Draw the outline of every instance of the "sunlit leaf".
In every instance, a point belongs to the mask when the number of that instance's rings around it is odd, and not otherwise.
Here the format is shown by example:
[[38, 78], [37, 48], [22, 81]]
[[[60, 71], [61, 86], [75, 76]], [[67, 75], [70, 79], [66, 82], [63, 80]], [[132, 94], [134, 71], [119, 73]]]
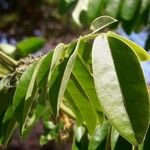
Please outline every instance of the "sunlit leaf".
[[149, 125], [149, 97], [145, 81], [139, 61], [137, 56], [129, 46], [121, 41], [115, 38], [108, 36], [104, 34], [97, 37], [94, 42], [92, 52], [92, 57], [93, 75], [97, 93], [99, 99], [106, 115], [112, 124], [119, 133], [120, 134], [133, 144], [138, 145], [136, 144], [141, 143], [146, 133], [147, 129]]
[[128, 40], [128, 39], [118, 35], [112, 32], [108, 32], [108, 36], [116, 38], [119, 40], [120, 40], [129, 46], [137, 55], [140, 61], [149, 61], [150, 60], [150, 56], [149, 53], [148, 53], [141, 47], [135, 43], [130, 40]]
[[89, 2], [89, 0], [78, 0], [78, 1], [74, 10], [73, 11], [72, 16], [75, 22], [80, 26], [82, 25], [80, 21], [80, 16], [82, 12], [83, 11], [87, 11]]
[[0, 46], [0, 51], [2, 51], [6, 54], [12, 57], [16, 57], [15, 56], [16, 47], [12, 45], [4, 43], [1, 43]]
[[99, 17], [96, 19], [91, 23], [91, 27], [90, 28], [93, 32], [94, 33], [98, 32], [104, 28], [107, 27], [112, 24], [116, 22], [117, 22], [117, 20], [109, 16], [103, 16]]

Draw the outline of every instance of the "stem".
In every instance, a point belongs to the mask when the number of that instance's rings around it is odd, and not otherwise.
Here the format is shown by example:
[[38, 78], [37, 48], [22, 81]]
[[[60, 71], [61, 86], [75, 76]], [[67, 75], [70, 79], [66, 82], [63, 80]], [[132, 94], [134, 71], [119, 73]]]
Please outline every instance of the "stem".
[[111, 133], [112, 125], [109, 129], [106, 141], [106, 145], [105, 150], [110, 150], [111, 148]]
[[3, 60], [7, 67], [7, 65], [8, 65], [13, 68], [16, 68], [18, 66], [18, 62], [4, 53], [1, 51], [0, 52], [0, 59]]
[[132, 148], [132, 150], [139, 150], [138, 146], [133, 145]]
[[61, 110], [73, 119], [75, 119], [75, 117], [73, 113], [71, 111], [67, 106], [64, 105], [66, 104], [61, 103], [60, 108]]

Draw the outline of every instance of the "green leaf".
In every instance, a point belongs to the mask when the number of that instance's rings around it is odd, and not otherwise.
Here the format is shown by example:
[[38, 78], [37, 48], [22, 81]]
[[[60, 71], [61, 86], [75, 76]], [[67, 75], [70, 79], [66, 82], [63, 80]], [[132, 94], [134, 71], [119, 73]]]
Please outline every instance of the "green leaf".
[[66, 65], [63, 75], [62, 80], [60, 85], [59, 94], [58, 92], [57, 107], [57, 116], [58, 114], [60, 105], [66, 89], [67, 85], [68, 82], [73, 68], [74, 67], [74, 63], [75, 63], [78, 51], [80, 48], [81, 39], [79, 38], [78, 42], [77, 43], [76, 47], [74, 51], [70, 57]]
[[40, 88], [44, 86], [46, 86], [48, 78], [48, 74], [50, 69], [53, 53], [54, 52], [50, 52], [47, 54], [42, 58], [41, 58], [40, 62], [41, 60], [41, 64], [38, 71], [36, 78], [36, 83], [39, 89]]
[[113, 127], [112, 126], [111, 133], [111, 149], [114, 150], [118, 139], [119, 138], [119, 134], [115, 128]]
[[127, 20], [132, 20], [133, 19], [137, 12], [138, 9], [139, 11], [140, 0], [125, 0], [122, 2], [121, 13], [120, 11], [121, 17], [122, 19]]
[[[74, 76], [75, 76], [82, 88], [85, 94], [87, 99], [89, 100], [97, 115], [97, 122], [102, 123], [103, 117], [103, 115], [101, 107], [95, 91], [94, 83], [91, 70], [91, 52], [92, 46], [91, 48], [91, 43], [87, 42], [81, 42], [79, 52], [78, 50], [78, 55], [75, 62], [74, 67], [72, 72]], [[65, 92], [65, 97], [63, 101], [64, 102], [68, 105], [68, 106], [74, 113], [76, 117], [76, 120], [79, 125], [82, 125], [83, 123], [83, 117], [80, 111], [80, 110], [76, 104], [68, 91]]]
[[148, 150], [150, 146], [150, 127], [149, 129], [146, 136], [144, 141], [143, 142], [141, 146], [141, 149], [139, 148], [141, 150]]
[[149, 53], [148, 53], [141, 47], [135, 43], [130, 40], [127, 39], [112, 32], [108, 32], [108, 34], [106, 34], [110, 37], [113, 37], [123, 42], [129, 46], [136, 54], [138, 57], [140, 61], [149, 61], [150, 60], [150, 56]]
[[12, 117], [8, 122], [8, 123], [6, 127], [6, 131], [4, 135], [3, 144], [7, 145], [15, 129], [17, 125], [17, 123], [15, 119], [15, 117]]
[[93, 20], [101, 15], [104, 8], [106, 4], [107, 0], [89, 0], [88, 8], [87, 11], [87, 15], [90, 22], [93, 21]]
[[81, 126], [77, 127], [79, 126], [74, 126], [74, 137], [73, 141], [72, 150], [87, 150], [88, 148], [88, 141], [89, 143], [88, 139], [87, 132], [84, 127]]
[[[27, 91], [26, 95], [25, 100], [23, 111], [23, 120], [22, 125], [23, 123], [22, 129], [22, 133], [27, 122], [29, 112], [30, 112], [34, 101], [36, 100], [38, 91], [40, 90], [38, 89], [42, 87], [41, 82], [42, 84], [45, 83], [45, 85], [48, 78], [48, 75], [51, 62], [52, 57], [52, 53], [51, 52], [47, 54], [47, 55], [40, 59], [40, 60], [35, 67], [34, 71], [31, 78]], [[46, 97], [42, 97], [44, 98], [43, 101], [46, 101]], [[45, 87], [46, 89], [46, 84]]]
[[[85, 56], [88, 54], [89, 55], [91, 54], [89, 52], [92, 50], [88, 49], [90, 51], [88, 52], [83, 52], [87, 50], [85, 45], [88, 43], [84, 42], [81, 42], [81, 45], [78, 52], [78, 57], [77, 55], [76, 59], [72, 72], [72, 74], [67, 87], [67, 91], [65, 93], [65, 102], [67, 102], [76, 116], [76, 119], [79, 124], [83, 124], [84, 121], [87, 126], [88, 130], [90, 130], [90, 134], [92, 132], [94, 127], [94, 123], [102, 123], [103, 117], [103, 115], [101, 107], [95, 91], [94, 82], [90, 71], [88, 70], [86, 62], [88, 62], [89, 56]], [[91, 127], [90, 118], [92, 115], [96, 117], [95, 119], [93, 116], [93, 124]], [[86, 114], [86, 110], [85, 109], [89, 110], [89, 112], [91, 116], [87, 116]], [[85, 107], [83, 111], [83, 106]], [[82, 101], [79, 99], [83, 99]], [[85, 63], [84, 61], [85, 59]]]
[[80, 21], [80, 16], [83, 11], [85, 11], [86, 12], [88, 8], [89, 2], [89, 0], [78, 0], [78, 1], [75, 8], [72, 13], [72, 16], [75, 22], [80, 26], [82, 26], [81, 22]]
[[48, 93], [48, 97], [52, 110], [53, 116], [56, 117], [57, 115], [58, 96], [61, 83], [63, 75], [66, 65], [68, 59], [66, 58], [63, 62], [58, 65], [53, 71], [51, 75], [51, 79], [50, 81]]
[[[68, 57], [67, 55], [66, 57], [66, 51], [65, 46], [64, 44], [60, 44], [54, 49], [54, 53], [53, 55], [50, 69], [48, 77], [48, 92], [49, 94], [48, 99], [49, 99], [52, 110], [54, 116], [57, 116], [58, 110], [58, 101], [59, 97], [58, 96], [60, 91], [60, 87], [62, 83], [62, 80], [65, 69], [69, 58]], [[72, 47], [70, 47], [68, 48], [72, 50]]]
[[27, 119], [26, 124], [23, 125], [22, 134], [24, 138], [25, 136], [26, 138], [27, 134], [28, 136], [34, 126], [36, 125], [43, 115], [47, 112], [47, 108], [44, 108], [46, 107], [40, 104], [37, 104], [36, 108], [33, 110], [33, 115], [29, 118]]
[[68, 12], [69, 9], [70, 11], [70, 7], [71, 9], [72, 5], [74, 5], [74, 3], [78, 0], [59, 0], [58, 5], [58, 7], [60, 15], [62, 15]]
[[[65, 45], [63, 43], [61, 43], [57, 45], [56, 48], [54, 49], [53, 57], [52, 57], [52, 62], [51, 61], [50, 72], [52, 72], [54, 68], [60, 63], [60, 57], [62, 56], [62, 54], [65, 48]], [[50, 76], [50, 75], [49, 75]], [[50, 78], [50, 77], [49, 78]]]
[[109, 16], [103, 16], [99, 17], [92, 22], [91, 25], [90, 29], [93, 31], [93, 34], [97, 32], [98, 32], [106, 27], [107, 27], [112, 24], [116, 22], [117, 22], [117, 20]]
[[42, 80], [48, 72], [50, 67], [52, 57], [52, 53], [51, 52], [49, 53], [45, 56], [39, 60], [35, 67], [35, 69], [32, 75], [27, 91], [26, 95], [25, 100], [27, 100], [32, 96], [33, 90], [35, 86], [36, 83], [38, 85], [36, 85], [39, 89], [40, 84]]
[[114, 150], [132, 150], [132, 146], [131, 143], [130, 143], [121, 136], [120, 137], [119, 135], [118, 140], [115, 146]]
[[140, 7], [140, 12], [141, 14], [145, 12], [146, 9], [149, 9], [150, 5], [150, 1], [148, 0], [142, 0], [141, 9]]
[[35, 52], [39, 50], [44, 46], [45, 42], [46, 42], [44, 38], [38, 37], [32, 37], [25, 39], [20, 42], [17, 44], [17, 48], [18, 52], [21, 57], [24, 57], [31, 53]]
[[3, 124], [4, 123], [10, 119], [13, 115], [14, 113], [12, 105], [10, 105], [5, 113], [3, 120]]
[[132, 150], [132, 146], [131, 143], [130, 143], [121, 136], [119, 134], [114, 128], [112, 128], [111, 135], [111, 149], [114, 150]]
[[[68, 83], [67, 89], [67, 93], [68, 92], [70, 97], [72, 98], [67, 100], [69, 101], [73, 100], [76, 105], [78, 108], [88, 129], [89, 133], [92, 134], [94, 132], [97, 122], [96, 114], [94, 109], [84, 90], [81, 86], [81, 85], [73, 74], [72, 74]], [[76, 117], [78, 117], [77, 115]]]
[[118, 0], [108, 0], [107, 5], [105, 9], [105, 13], [109, 16], [111, 16], [115, 18], [119, 17], [118, 16], [118, 14], [120, 10], [120, 8], [122, 1]]
[[8, 108], [9, 106], [12, 102], [13, 97], [14, 93], [14, 90], [11, 89], [7, 91], [4, 90], [0, 91], [0, 115], [4, 113]]
[[82, 41], [81, 49], [80, 47], [79, 54], [81, 58], [84, 63], [84, 64], [89, 71], [92, 72], [92, 67], [91, 63], [92, 65], [91, 58], [92, 44], [92, 43], [88, 41], [84, 41], [83, 43]]
[[98, 125], [95, 130], [95, 132], [90, 139], [89, 142], [88, 150], [95, 150], [99, 148], [97, 147], [101, 147], [100, 146], [103, 142], [107, 136], [108, 132], [110, 128], [110, 125], [108, 121], [106, 123], [105, 121], [102, 125]]
[[123, 42], [113, 37], [110, 37], [104, 34], [97, 37], [94, 41], [92, 52], [92, 56], [93, 74], [97, 95], [100, 101], [104, 111], [107, 117], [116, 130], [124, 137], [130, 142], [135, 145], [141, 143], [146, 133], [147, 129], [149, 125], [149, 114], [150, 116], [149, 109], [150, 111], [149, 104], [149, 97], [146, 84], [140, 64], [137, 56], [129, 46]]
[[13, 110], [16, 110], [18, 106], [19, 106], [22, 101], [24, 101], [28, 88], [28, 87], [30, 83], [31, 78], [35, 68], [36, 64], [35, 63], [28, 66], [28, 67], [23, 74], [20, 79], [18, 84], [17, 85], [13, 100]]
[[88, 100], [89, 100], [93, 107], [97, 115], [97, 121], [100, 123], [102, 123], [103, 119], [103, 112], [99, 101], [97, 97], [95, 88], [93, 79], [92, 74], [88, 69], [84, 63], [84, 62], [81, 57], [79, 53], [78, 56], [76, 59], [76, 60], [72, 73], [73, 75], [76, 79], [80, 85], [84, 92]]
[[[0, 99], [1, 97], [0, 104], [0, 119], [1, 117], [0, 122], [0, 143], [3, 144], [7, 144], [10, 138], [13, 133], [13, 124], [10, 123], [13, 121], [10, 121], [15, 119], [11, 116], [13, 116], [13, 112], [9, 113], [6, 117], [6, 113], [9, 109], [11, 105], [13, 97], [14, 91], [15, 90], [9, 89], [7, 92], [3, 90], [1, 91], [0, 92]], [[5, 116], [7, 120], [4, 123]], [[11, 120], [8, 120], [9, 119]], [[9, 127], [11, 128], [8, 128]]]
[[65, 94], [63, 99], [63, 103], [64, 103], [72, 110], [75, 115], [76, 118], [75, 118], [77, 125], [82, 125], [84, 121], [83, 118], [82, 114], [81, 114], [80, 110], [73, 99], [73, 96], [72, 98], [70, 94], [66, 89]]

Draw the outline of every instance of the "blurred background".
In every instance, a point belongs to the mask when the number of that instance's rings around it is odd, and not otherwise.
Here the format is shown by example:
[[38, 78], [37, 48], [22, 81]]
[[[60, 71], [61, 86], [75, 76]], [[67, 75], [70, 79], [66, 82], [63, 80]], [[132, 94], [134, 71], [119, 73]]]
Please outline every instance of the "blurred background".
[[[89, 27], [91, 22], [96, 18], [103, 15], [107, 15], [111, 16], [115, 18], [119, 21], [117, 25], [113, 26], [113, 30], [119, 34], [130, 39], [138, 44], [148, 51], [150, 50], [150, 0], [0, 0], [0, 49], [5, 49], [12, 46], [14, 47], [18, 46], [18, 43], [25, 39], [32, 37], [39, 37], [45, 40], [38, 48], [40, 51], [34, 55], [36, 55], [40, 52], [41, 53], [46, 53], [50, 50], [54, 48], [58, 43], [63, 42], [67, 43], [83, 34], [90, 33]], [[17, 133], [12, 140], [8, 148], [9, 149], [17, 150], [18, 149], [22, 150], [53, 149], [59, 149], [70, 150], [70, 143], [60, 144], [62, 143], [57, 144], [54, 142], [50, 142], [43, 146], [39, 146], [39, 136], [43, 133], [40, 122], [32, 132], [29, 138], [24, 141], [22, 141]], [[150, 62], [143, 62], [142, 65], [147, 82], [150, 86]]]

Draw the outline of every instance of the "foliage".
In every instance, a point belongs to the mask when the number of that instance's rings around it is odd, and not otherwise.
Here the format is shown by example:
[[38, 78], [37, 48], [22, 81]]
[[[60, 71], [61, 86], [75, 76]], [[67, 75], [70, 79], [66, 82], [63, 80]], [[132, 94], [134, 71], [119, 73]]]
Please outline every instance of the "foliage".
[[[43, 56], [32, 60], [26, 58], [24, 63], [17, 60], [17, 62], [1, 51], [0, 58], [9, 66], [15, 66], [11, 72], [3, 77], [0, 81], [0, 143], [7, 145], [15, 129], [18, 127], [22, 137], [26, 137], [34, 126], [40, 119], [44, 121], [46, 132], [41, 138], [41, 143], [44, 143], [51, 139], [63, 140], [72, 137], [73, 141], [72, 150], [83, 149], [93, 150], [98, 149], [119, 149], [123, 145], [128, 149], [134, 148], [143, 150], [148, 146], [149, 132], [147, 132], [149, 127], [149, 119], [150, 113], [149, 96], [148, 91], [140, 64], [141, 61], [146, 61], [150, 60], [149, 54], [143, 49], [136, 44], [112, 32], [102, 33], [97, 33], [102, 27], [104, 22], [111, 17], [99, 17], [94, 23], [96, 27], [94, 32], [79, 38], [66, 45], [62, 43], [58, 44], [54, 50]], [[110, 24], [114, 22], [113, 18], [108, 24]], [[97, 25], [99, 23], [99, 30]]]
[[[74, 21], [80, 26], [85, 26], [90, 25], [92, 21], [98, 17], [103, 15], [107, 15], [115, 18], [119, 20], [122, 25], [123, 29], [129, 34], [133, 31], [140, 31], [143, 27], [148, 25], [150, 21], [149, 19], [150, 11], [150, 1], [148, 0], [59, 0], [58, 3], [58, 8], [61, 15], [63, 15], [71, 12]], [[48, 1], [52, 1], [54, 0], [50, 0]]]
[[[40, 37], [30, 37], [28, 38], [23, 40], [19, 42], [18, 43], [16, 47], [9, 44], [1, 43], [0, 46], [0, 51], [1, 55], [0, 58], [1, 56], [0, 64], [1, 68], [0, 69], [0, 77], [2, 77], [7, 74], [11, 72], [15, 66], [14, 67], [14, 63], [16, 66], [18, 63], [18, 62], [10, 58], [7, 62], [7, 64], [4, 60], [8, 58], [8, 56], [13, 57], [11, 58], [18, 59], [26, 56], [30, 53], [33, 53], [37, 51], [42, 48], [45, 43], [46, 42], [44, 38]], [[9, 62], [9, 66], [7, 65]], [[8, 55], [5, 55], [6, 54]]]
[[72, 13], [73, 18], [77, 24], [81, 26], [82, 25], [90, 24], [94, 19], [102, 15], [108, 15], [120, 20], [121, 23], [124, 29], [127, 33], [131, 33], [131, 31], [138, 31], [144, 26], [148, 25], [150, 21], [149, 19], [150, 11], [150, 1], [148, 0], [103, 0], [78, 0], [76, 5]]
[[[0, 5], [2, 15], [0, 18], [1, 22], [0, 27], [4, 27], [10, 24], [11, 23], [17, 22], [18, 26], [20, 26], [20, 22], [22, 22], [26, 28], [26, 22], [30, 22], [28, 28], [30, 28], [34, 23], [34, 29], [39, 23], [39, 17], [43, 23], [48, 21], [45, 21], [50, 19], [50, 23], [54, 22], [51, 20], [57, 20], [61, 21], [62, 24], [67, 24], [69, 21], [69, 25], [72, 27], [70, 16], [72, 16], [73, 20], [80, 26], [86, 26], [90, 25], [91, 22], [98, 17], [104, 15], [108, 15], [115, 18], [119, 20], [123, 27], [125, 31], [129, 34], [133, 31], [139, 31], [150, 23], [149, 17], [150, 13], [150, 1], [148, 0], [56, 0], [35, 0], [31, 1], [27, 0], [18, 1], [16, 0], [3, 2], [3, 1], [4, 0], [0, 1], [1, 7]], [[6, 2], [7, 6], [8, 5], [7, 9], [4, 7]]]

